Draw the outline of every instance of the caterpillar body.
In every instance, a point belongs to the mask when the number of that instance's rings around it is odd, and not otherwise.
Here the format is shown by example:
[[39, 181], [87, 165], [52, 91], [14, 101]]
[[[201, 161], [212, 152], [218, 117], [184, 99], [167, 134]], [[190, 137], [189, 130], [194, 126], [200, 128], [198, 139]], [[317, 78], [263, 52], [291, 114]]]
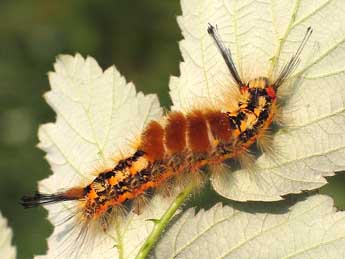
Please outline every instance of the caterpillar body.
[[[127, 202], [138, 199], [143, 195], [170, 182], [174, 178], [183, 175], [196, 173], [205, 166], [219, 164], [228, 159], [238, 159], [247, 152], [250, 147], [264, 136], [275, 118], [277, 113], [277, 91], [299, 64], [299, 57], [301, 52], [313, 31], [309, 28], [296, 52], [274, 80], [264, 77], [256, 78], [244, 83], [238, 73], [232, 58], [230, 50], [225, 47], [214, 26], [209, 25], [208, 30], [209, 35], [213, 38], [230, 72], [232, 78], [237, 86], [238, 92], [236, 96], [235, 105], [227, 110], [213, 109], [196, 109], [186, 113], [176, 111], [170, 112], [160, 121], [150, 121], [140, 136], [140, 143], [134, 154], [119, 161], [116, 166], [97, 175], [93, 181], [85, 186], [72, 188], [66, 191], [50, 194], [37, 193], [33, 196], [23, 196], [22, 205], [27, 208], [63, 201], [78, 200], [80, 204], [82, 218], [86, 222], [99, 219], [103, 222], [109, 222], [106, 218], [111, 211]], [[108, 226], [103, 224], [104, 229]]]

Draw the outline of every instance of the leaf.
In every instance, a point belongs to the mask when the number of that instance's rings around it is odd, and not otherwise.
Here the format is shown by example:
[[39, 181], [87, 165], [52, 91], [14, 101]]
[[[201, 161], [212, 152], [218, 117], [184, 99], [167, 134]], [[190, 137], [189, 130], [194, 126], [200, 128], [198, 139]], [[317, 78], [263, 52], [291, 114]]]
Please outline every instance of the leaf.
[[[46, 157], [54, 173], [50, 177], [40, 182], [39, 187], [40, 191], [49, 193], [77, 186], [82, 186], [89, 183], [99, 171], [112, 167], [116, 164], [116, 160], [134, 151], [135, 145], [134, 140], [138, 139], [144, 127], [150, 120], [160, 118], [163, 114], [156, 95], [149, 95], [145, 96], [141, 93], [136, 93], [134, 85], [125, 81], [115, 67], [111, 67], [103, 72], [95, 60], [90, 57], [85, 59], [78, 54], [73, 57], [68, 55], [59, 56], [54, 66], [55, 72], [48, 73], [51, 89], [44, 97], [57, 114], [56, 122], [43, 125], [39, 130], [39, 147], [48, 153]], [[154, 223], [144, 220], [160, 216], [169, 204], [160, 202], [161, 197], [157, 196], [143, 215], [134, 218], [131, 212], [121, 226], [116, 229], [110, 229], [108, 235], [102, 232], [98, 233], [92, 233], [80, 243], [78, 248], [78, 241], [81, 227], [78, 223], [78, 219], [72, 222], [66, 220], [75, 214], [76, 205], [64, 203], [45, 207], [49, 210], [49, 219], [55, 227], [54, 232], [48, 241], [49, 250], [46, 257], [59, 257], [66, 251], [72, 249], [78, 251], [79, 258], [113, 257], [118, 253], [114, 246], [115, 242], [125, 258], [131, 258], [140, 244], [152, 227]]]
[[230, 48], [236, 64], [244, 81], [261, 76], [266, 76], [274, 79], [295, 51], [303, 38], [307, 27], [311, 26], [315, 30], [301, 56], [301, 62], [297, 70], [291, 77], [291, 84], [286, 84], [282, 90], [289, 90], [289, 98], [284, 99], [287, 103], [283, 108], [282, 115], [287, 125], [275, 135], [273, 143], [274, 156], [263, 155], [256, 161], [254, 173], [245, 169], [225, 174], [219, 178], [213, 176], [212, 181], [214, 189], [225, 197], [239, 201], [254, 200], [270, 201], [282, 199], [283, 195], [318, 188], [327, 183], [325, 176], [331, 176], [336, 171], [345, 170], [345, 132], [344, 128], [345, 102], [345, 66], [343, 61], [345, 57], [345, 1], [318, 0], [296, 1], [244, 1], [240, 0], [226, 1], [208, 0], [196, 1], [184, 0], [182, 4], [182, 15], [178, 19], [184, 38], [180, 43], [181, 52], [184, 60], [180, 66], [181, 75], [170, 79], [170, 93], [174, 104], [173, 109], [186, 111], [209, 103], [216, 107], [224, 100], [224, 92], [230, 91], [234, 84], [222, 58], [206, 31], [208, 23], [216, 24], [224, 41]]
[[7, 224], [7, 221], [2, 215], [0, 211], [0, 253], [3, 258], [11, 259], [15, 259], [16, 257], [16, 249], [11, 244], [12, 235], [12, 231], [11, 228], [9, 228]]
[[[39, 128], [39, 147], [47, 152], [47, 158], [55, 174], [59, 176], [60, 186], [69, 187], [79, 184], [81, 180], [88, 180], [93, 179], [95, 170], [107, 168], [115, 164], [114, 159], [118, 159], [121, 153], [125, 155], [134, 150], [130, 142], [138, 138], [145, 124], [152, 119], [161, 117], [162, 111], [155, 95], [144, 96], [141, 92], [137, 94], [132, 83], [127, 84], [125, 80], [114, 67], [110, 67], [104, 73], [93, 58], [89, 57], [85, 60], [78, 54], [74, 57], [66, 55], [60, 56], [54, 66], [55, 72], [49, 74], [49, 79], [52, 90], [45, 94], [48, 104], [53, 108], [57, 115], [56, 123], [48, 123]], [[54, 182], [53, 189], [57, 188]], [[47, 189], [49, 184], [45, 182]]]
[[[289, 209], [291, 202], [286, 201], [268, 205], [260, 204], [252, 205], [238, 204], [233, 207], [219, 204], [207, 211], [201, 210], [195, 215], [195, 209], [188, 209], [165, 234], [154, 250], [154, 258], [218, 258], [327, 258], [343, 258], [345, 254], [345, 212], [336, 212], [331, 198], [321, 195], [315, 195], [303, 200], [301, 199]], [[270, 208], [268, 213], [261, 210], [267, 211], [267, 207]]]

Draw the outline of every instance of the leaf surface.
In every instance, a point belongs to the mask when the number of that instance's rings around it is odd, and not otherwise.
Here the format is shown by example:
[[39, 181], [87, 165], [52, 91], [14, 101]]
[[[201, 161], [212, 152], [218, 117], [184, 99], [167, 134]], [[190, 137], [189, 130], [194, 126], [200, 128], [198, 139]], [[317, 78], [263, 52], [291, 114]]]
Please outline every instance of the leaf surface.
[[0, 253], [3, 258], [11, 259], [15, 259], [16, 257], [16, 251], [15, 247], [11, 245], [12, 235], [12, 231], [10, 227], [8, 226], [6, 218], [4, 218], [0, 211]]
[[301, 199], [290, 208], [291, 201], [285, 201], [267, 205], [268, 204], [234, 204], [235, 207], [218, 204], [207, 211], [201, 210], [195, 216], [195, 209], [190, 209], [183, 214], [166, 233], [155, 249], [154, 258], [173, 258], [177, 259], [188, 258], [282, 258], [343, 258], [345, 253], [345, 212], [335, 212], [332, 199], [326, 196], [315, 195], [309, 197], [305, 200]]
[[[102, 170], [114, 167], [117, 160], [133, 153], [139, 137], [144, 127], [150, 120], [160, 118], [162, 114], [162, 110], [155, 95], [145, 95], [136, 92], [134, 85], [125, 81], [115, 67], [111, 67], [103, 72], [95, 60], [90, 57], [84, 59], [80, 54], [73, 56], [65, 55], [59, 56], [54, 66], [55, 71], [49, 74], [51, 89], [44, 97], [57, 114], [56, 122], [43, 125], [39, 130], [39, 147], [48, 153], [46, 157], [53, 171], [50, 177], [40, 182], [39, 188], [42, 193], [52, 193], [73, 187], [87, 185]], [[163, 213], [165, 208], [169, 205], [169, 200], [162, 204], [158, 195], [152, 202], [143, 215], [137, 216], [131, 212], [120, 224], [116, 224], [106, 233], [98, 230], [93, 232], [93, 226], [87, 226], [87, 231], [83, 230], [80, 219], [66, 220], [75, 215], [79, 205], [73, 202], [46, 206], [49, 212], [49, 219], [55, 227], [54, 232], [48, 240], [49, 249], [46, 258], [57, 257], [70, 254], [78, 255], [78, 258], [112, 258], [120, 252], [124, 258], [132, 258], [139, 249], [139, 245], [152, 228], [153, 223], [144, 219], [158, 217]]]
[[283, 127], [274, 137], [273, 145], [274, 155], [263, 154], [256, 162], [253, 170], [244, 169], [219, 176], [214, 174], [212, 180], [214, 189], [225, 197], [239, 201], [254, 200], [270, 201], [282, 199], [283, 195], [321, 187], [327, 182], [325, 177], [345, 169], [345, 132], [344, 128], [345, 102], [345, 66], [343, 61], [345, 57], [345, 2], [340, 0], [274, 1], [247, 1], [237, 0], [231, 1], [209, 0], [196, 1], [184, 0], [182, 4], [182, 15], [178, 19], [184, 38], [180, 43], [183, 61], [180, 65], [180, 77], [171, 77], [170, 92], [173, 102], [173, 109], [187, 111], [197, 107], [211, 106], [222, 109], [219, 104], [224, 102], [226, 95], [235, 87], [229, 72], [216, 47], [207, 33], [208, 22], [216, 26], [226, 45], [230, 48], [236, 65], [244, 82], [262, 75], [274, 80], [300, 44], [308, 27], [312, 27], [313, 33], [302, 53], [300, 65], [280, 91], [288, 93], [287, 97], [283, 97], [286, 103], [282, 109]]

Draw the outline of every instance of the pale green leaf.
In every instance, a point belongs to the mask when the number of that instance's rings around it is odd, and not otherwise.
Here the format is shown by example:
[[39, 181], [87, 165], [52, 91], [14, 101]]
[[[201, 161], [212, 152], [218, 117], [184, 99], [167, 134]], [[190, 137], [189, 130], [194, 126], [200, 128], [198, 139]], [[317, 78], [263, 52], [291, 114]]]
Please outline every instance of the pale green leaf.
[[111, 67], [103, 72], [94, 59], [89, 56], [86, 60], [78, 54], [74, 57], [66, 55], [59, 56], [54, 66], [55, 72], [48, 73], [52, 90], [45, 94], [46, 99], [57, 115], [56, 122], [43, 125], [39, 130], [39, 147], [47, 152], [47, 158], [54, 172], [59, 176], [60, 186], [70, 187], [81, 182], [79, 181], [93, 179], [95, 170], [107, 168], [115, 164], [114, 159], [118, 159], [121, 152], [124, 156], [134, 150], [130, 145], [140, 134], [145, 124], [152, 119], [161, 117], [162, 112], [156, 95], [145, 96], [141, 93], [136, 93], [134, 85], [125, 81], [115, 67]]
[[304, 200], [300, 199], [297, 203], [290, 207], [291, 201], [277, 202], [274, 206], [265, 204], [236, 204], [232, 207], [219, 204], [207, 211], [201, 210], [195, 215], [195, 209], [188, 209], [165, 234], [154, 250], [154, 258], [178, 259], [187, 258], [211, 258], [215, 259], [226, 258], [320, 258], [345, 258], [345, 212], [335, 212], [332, 199], [326, 196], [314, 195]]
[[[84, 186], [90, 182], [100, 170], [114, 167], [117, 160], [135, 151], [135, 142], [139, 137], [144, 127], [150, 120], [160, 118], [163, 114], [156, 95], [145, 95], [136, 92], [134, 85], [125, 81], [115, 67], [111, 67], [103, 72], [95, 60], [90, 57], [85, 59], [78, 54], [74, 56], [65, 55], [59, 56], [54, 66], [55, 70], [49, 74], [51, 89], [44, 97], [57, 114], [56, 122], [43, 125], [39, 130], [39, 147], [48, 153], [46, 157], [53, 171], [50, 177], [40, 182], [39, 187], [41, 192], [50, 193], [78, 186]], [[75, 253], [80, 258], [115, 258], [118, 253], [127, 258], [133, 257], [139, 248], [138, 245], [145, 239], [145, 235], [151, 230], [153, 223], [144, 219], [159, 217], [169, 204], [168, 200], [163, 206], [158, 195], [142, 215], [136, 216], [131, 212], [121, 224], [115, 225], [106, 234], [102, 231], [93, 231], [92, 226], [88, 226], [87, 233], [80, 232], [82, 227], [79, 217], [66, 221], [75, 214], [79, 204], [72, 202], [46, 206], [49, 212], [48, 218], [55, 227], [52, 235], [48, 240], [49, 249], [45, 258], [54, 258]], [[115, 246], [119, 247], [119, 252]]]
[[11, 259], [15, 259], [16, 257], [16, 248], [11, 245], [12, 235], [12, 231], [8, 226], [7, 221], [2, 215], [0, 211], [0, 254], [2, 258]]
[[171, 78], [170, 84], [171, 96], [174, 104], [173, 109], [187, 111], [197, 107], [201, 107], [207, 103], [219, 108], [219, 104], [223, 101], [224, 92], [229, 91], [234, 84], [221, 56], [206, 31], [208, 22], [217, 25], [220, 34], [231, 50], [236, 64], [244, 81], [260, 76], [266, 76], [273, 80], [295, 51], [303, 38], [307, 27], [312, 26], [314, 33], [302, 53], [300, 66], [291, 77], [290, 83], [283, 86], [281, 90], [288, 90], [287, 104], [282, 108], [282, 116], [285, 126], [274, 137], [273, 145], [274, 155], [265, 154], [258, 159], [253, 170], [242, 170], [212, 177], [213, 186], [217, 192], [228, 198], [241, 201], [252, 200], [262, 200], [269, 201], [282, 199], [282, 195], [318, 188], [326, 183], [325, 177], [345, 169], [345, 131], [344, 127], [345, 103], [345, 62], [345, 2], [341, 0], [274, 1], [210, 0], [194, 1], [186, 0], [182, 2], [182, 15], [178, 19], [184, 38], [180, 43], [181, 52], [184, 60], [180, 66], [181, 76]]

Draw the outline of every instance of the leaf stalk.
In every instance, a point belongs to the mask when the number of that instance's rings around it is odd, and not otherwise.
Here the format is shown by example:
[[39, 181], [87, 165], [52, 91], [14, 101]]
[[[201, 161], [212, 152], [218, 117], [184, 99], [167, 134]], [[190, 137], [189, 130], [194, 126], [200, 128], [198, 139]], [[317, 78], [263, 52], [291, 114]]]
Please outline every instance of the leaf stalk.
[[166, 211], [161, 218], [154, 221], [154, 225], [153, 229], [142, 246], [141, 247], [136, 257], [136, 259], [143, 259], [147, 258], [148, 255], [164, 230], [167, 225], [171, 220], [175, 214], [177, 210], [184, 202], [192, 191], [194, 186], [191, 182], [183, 191], [179, 193], [175, 200], [174, 200], [170, 206]]

